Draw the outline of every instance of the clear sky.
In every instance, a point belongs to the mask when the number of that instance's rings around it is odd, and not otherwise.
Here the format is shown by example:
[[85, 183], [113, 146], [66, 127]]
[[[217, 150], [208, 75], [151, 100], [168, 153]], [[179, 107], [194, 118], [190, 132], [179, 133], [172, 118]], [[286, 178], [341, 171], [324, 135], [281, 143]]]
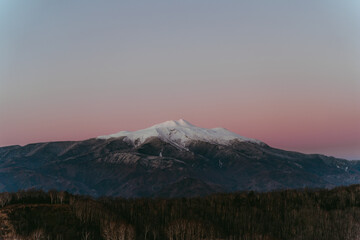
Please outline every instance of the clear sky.
[[166, 120], [183, 118], [196, 125], [203, 127], [224, 127], [243, 136], [259, 139], [274, 147], [311, 153], [321, 153], [349, 159], [360, 159], [360, 0], [335, 0], [213, 1], [209, 0], [155, 1], [40, 1], [0, 0], [0, 146], [44, 141], [79, 140], [120, 131], [141, 129]]

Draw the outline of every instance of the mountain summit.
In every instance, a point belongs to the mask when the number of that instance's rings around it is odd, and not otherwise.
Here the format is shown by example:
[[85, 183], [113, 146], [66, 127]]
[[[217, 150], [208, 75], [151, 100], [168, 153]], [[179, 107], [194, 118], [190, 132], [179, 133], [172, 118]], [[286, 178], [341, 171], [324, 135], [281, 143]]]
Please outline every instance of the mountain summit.
[[122, 131], [111, 135], [99, 136], [98, 139], [105, 139], [125, 137], [124, 140], [136, 146], [143, 144], [146, 140], [152, 137], [156, 137], [160, 139], [177, 147], [186, 149], [188, 144], [193, 141], [200, 141], [217, 144], [226, 145], [230, 144], [234, 141], [238, 141], [243, 142], [243, 141], [256, 143], [260, 144], [261, 142], [257, 140], [241, 136], [235, 133], [231, 132], [226, 129], [222, 128], [215, 128], [211, 129], [201, 128], [194, 125], [183, 119], [177, 120], [172, 120], [157, 124], [148, 128], [136, 131], [131, 132], [127, 131]]

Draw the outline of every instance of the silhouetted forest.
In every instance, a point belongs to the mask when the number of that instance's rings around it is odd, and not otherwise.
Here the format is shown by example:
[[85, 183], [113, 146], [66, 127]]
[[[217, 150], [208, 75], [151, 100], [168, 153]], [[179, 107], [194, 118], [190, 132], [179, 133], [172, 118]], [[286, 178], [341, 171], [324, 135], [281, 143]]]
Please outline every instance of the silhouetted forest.
[[285, 240], [293, 239], [298, 240], [346, 240], [359, 239], [360, 233], [360, 184], [347, 187], [341, 187], [330, 190], [288, 190], [264, 193], [248, 192], [225, 194], [217, 194], [205, 197], [193, 198], [161, 199], [136, 199], [106, 198], [94, 199], [89, 197], [68, 194], [67, 192], [31, 190], [0, 194], [0, 239], [47, 239], [66, 240], [70, 239], [97, 240], [144, 239], [148, 240], [163, 239], [175, 240], [196, 239]]

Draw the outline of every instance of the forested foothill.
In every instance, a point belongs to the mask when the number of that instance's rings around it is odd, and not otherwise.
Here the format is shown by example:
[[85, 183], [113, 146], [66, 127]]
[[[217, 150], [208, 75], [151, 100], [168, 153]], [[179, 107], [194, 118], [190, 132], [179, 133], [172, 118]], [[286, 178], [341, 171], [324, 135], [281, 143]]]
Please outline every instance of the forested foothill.
[[167, 239], [171, 240], [212, 239], [271, 240], [346, 240], [359, 239], [360, 231], [360, 185], [354, 185], [347, 187], [340, 187], [329, 190], [322, 189], [290, 190], [263, 193], [251, 192], [216, 194], [204, 197], [163, 199], [157, 198], [128, 199], [107, 197], [95, 199], [87, 196], [74, 195], [61, 191], [50, 191], [30, 190], [11, 193], [4, 192], [0, 194], [0, 239], [45, 239], [66, 240], [70, 239], [95, 240], [103, 240], [137, 239], [156, 240]]

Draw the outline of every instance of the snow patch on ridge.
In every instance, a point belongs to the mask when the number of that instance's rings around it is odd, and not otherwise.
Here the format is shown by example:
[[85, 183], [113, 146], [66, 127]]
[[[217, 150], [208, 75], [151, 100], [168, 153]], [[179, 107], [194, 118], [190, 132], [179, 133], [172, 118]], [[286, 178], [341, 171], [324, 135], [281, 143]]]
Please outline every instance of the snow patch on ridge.
[[193, 125], [185, 120], [181, 119], [176, 121], [172, 120], [161, 123], [148, 128], [136, 131], [123, 131], [113, 134], [96, 137], [99, 139], [105, 139], [114, 138], [125, 137], [124, 140], [130, 142], [136, 146], [141, 144], [151, 137], [158, 137], [164, 141], [181, 148], [186, 148], [187, 143], [195, 140], [218, 144], [226, 145], [230, 143], [230, 141], [234, 140], [251, 142], [260, 144], [263, 142], [253, 139], [244, 137], [237, 134], [229, 131], [223, 128], [215, 128], [211, 129], [201, 128]]

